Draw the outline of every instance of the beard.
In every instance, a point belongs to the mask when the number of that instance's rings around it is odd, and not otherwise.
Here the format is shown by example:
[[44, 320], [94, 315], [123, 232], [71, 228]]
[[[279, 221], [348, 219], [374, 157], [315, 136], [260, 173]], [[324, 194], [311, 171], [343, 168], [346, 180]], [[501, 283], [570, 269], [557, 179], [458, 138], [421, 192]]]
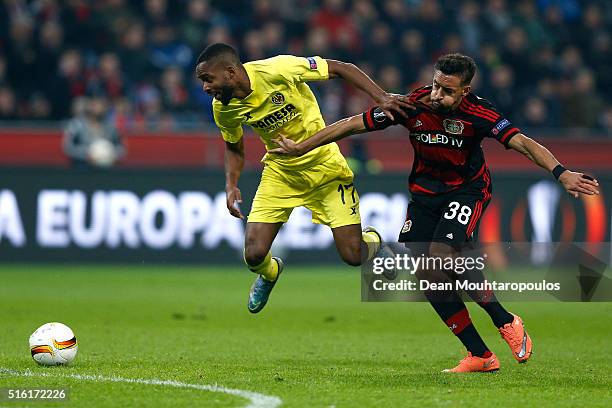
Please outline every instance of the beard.
[[225, 87], [221, 89], [219, 97], [220, 102], [224, 105], [228, 105], [233, 95], [233, 89], [230, 87]]

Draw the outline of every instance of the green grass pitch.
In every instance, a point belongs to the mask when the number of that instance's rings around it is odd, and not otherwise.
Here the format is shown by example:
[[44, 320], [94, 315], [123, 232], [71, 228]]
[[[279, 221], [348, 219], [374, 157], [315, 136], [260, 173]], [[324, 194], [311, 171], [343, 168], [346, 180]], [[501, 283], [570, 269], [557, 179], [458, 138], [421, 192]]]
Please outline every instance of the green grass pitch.
[[[287, 267], [266, 308], [258, 315], [250, 315], [246, 308], [247, 293], [254, 277], [238, 265], [231, 267], [4, 266], [0, 267], [0, 387], [43, 388], [69, 387], [71, 396], [66, 403], [0, 402], [0, 407], [79, 406], [88, 407], [115, 406], [238, 407], [250, 404], [243, 396], [191, 388], [107, 381], [111, 378], [171, 380], [189, 384], [214, 385], [278, 397], [284, 407], [507, 406], [612, 406], [612, 304], [544, 303], [511, 304], [506, 306], [523, 317], [534, 342], [534, 355], [528, 364], [518, 365], [484, 312], [476, 304], [469, 305], [473, 319], [486, 342], [501, 360], [501, 371], [490, 374], [450, 375], [439, 371], [455, 364], [465, 353], [457, 339], [450, 334], [427, 303], [360, 303], [359, 269], [336, 267]], [[38, 367], [29, 356], [27, 337], [41, 324], [51, 321], [62, 321], [74, 330], [79, 342], [79, 353], [74, 364], [68, 367]], [[106, 380], [87, 380], [81, 376], [103, 376]]]

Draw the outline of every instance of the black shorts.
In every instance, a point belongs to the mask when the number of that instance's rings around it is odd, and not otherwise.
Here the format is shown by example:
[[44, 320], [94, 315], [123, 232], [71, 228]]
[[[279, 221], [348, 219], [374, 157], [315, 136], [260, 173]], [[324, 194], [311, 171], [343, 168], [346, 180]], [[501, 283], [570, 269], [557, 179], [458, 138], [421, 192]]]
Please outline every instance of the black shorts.
[[399, 242], [418, 242], [422, 243], [439, 242], [446, 243], [458, 249], [463, 248], [465, 244], [476, 241], [480, 220], [491, 198], [491, 183], [486, 180], [480, 179], [454, 191], [433, 196], [413, 195], [408, 208], [405, 222], [399, 236]]

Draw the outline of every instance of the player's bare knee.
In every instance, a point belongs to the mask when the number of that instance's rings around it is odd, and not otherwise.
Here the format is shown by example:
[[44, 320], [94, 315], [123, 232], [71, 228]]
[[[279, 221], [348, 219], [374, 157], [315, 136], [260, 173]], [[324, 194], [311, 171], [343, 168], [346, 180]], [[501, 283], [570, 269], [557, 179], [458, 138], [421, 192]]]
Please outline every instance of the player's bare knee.
[[425, 280], [429, 282], [445, 282], [448, 278], [446, 274], [442, 271], [435, 269], [424, 268], [420, 268], [416, 270], [415, 274], [418, 280]]
[[429, 277], [429, 271], [421, 268], [419, 268], [415, 271], [415, 275], [418, 280], [430, 280]]
[[448, 274], [443, 270], [433, 268], [431, 269], [421, 270], [416, 273], [417, 277], [421, 280], [426, 280], [430, 282], [434, 282], [439, 283], [448, 282], [449, 278]]
[[450, 246], [446, 244], [437, 242], [432, 242], [429, 248], [429, 256], [431, 257], [444, 259], [445, 258], [454, 256], [454, 249]]

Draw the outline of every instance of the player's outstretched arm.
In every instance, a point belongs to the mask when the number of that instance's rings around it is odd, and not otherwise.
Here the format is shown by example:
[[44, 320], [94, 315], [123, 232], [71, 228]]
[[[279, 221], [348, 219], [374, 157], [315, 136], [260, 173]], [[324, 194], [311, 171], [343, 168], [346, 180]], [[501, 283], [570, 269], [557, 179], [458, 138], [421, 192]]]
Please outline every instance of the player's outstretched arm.
[[599, 194], [598, 185], [598, 181], [590, 176], [579, 172], [575, 172], [565, 169], [548, 149], [525, 135], [519, 133], [509, 141], [508, 146], [528, 157], [531, 161], [550, 172], [555, 176], [569, 194], [578, 199], [579, 193], [590, 195]]
[[340, 77], [348, 82], [353, 86], [369, 95], [390, 119], [394, 120], [396, 114], [403, 118], [407, 118], [406, 109], [412, 110], [416, 108], [409, 102], [407, 96], [389, 93], [384, 90], [379, 86], [363, 71], [353, 64], [334, 60], [327, 59], [329, 76], [330, 79]]
[[366, 128], [361, 114], [342, 119], [324, 128], [308, 139], [300, 143], [296, 143], [280, 134], [273, 141], [280, 147], [275, 149], [270, 150], [269, 153], [293, 156], [300, 156], [316, 148], [339, 140], [350, 135], [360, 133], [366, 132]]
[[241, 193], [238, 187], [238, 183], [244, 164], [244, 148], [243, 139], [241, 139], [236, 143], [225, 142], [225, 155], [224, 160], [226, 183], [226, 205], [231, 215], [238, 218], [244, 219], [244, 215], [240, 211], [239, 205], [242, 201], [241, 197]]

